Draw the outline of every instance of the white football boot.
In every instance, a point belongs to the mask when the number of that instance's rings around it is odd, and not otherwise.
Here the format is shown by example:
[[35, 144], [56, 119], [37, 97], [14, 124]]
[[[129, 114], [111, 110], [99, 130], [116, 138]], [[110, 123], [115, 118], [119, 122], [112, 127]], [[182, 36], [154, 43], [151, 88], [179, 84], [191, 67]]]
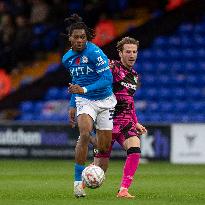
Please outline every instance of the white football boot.
[[85, 197], [86, 196], [85, 189], [85, 185], [81, 182], [83, 181], [75, 181], [74, 184], [74, 194], [77, 198], [81, 197]]

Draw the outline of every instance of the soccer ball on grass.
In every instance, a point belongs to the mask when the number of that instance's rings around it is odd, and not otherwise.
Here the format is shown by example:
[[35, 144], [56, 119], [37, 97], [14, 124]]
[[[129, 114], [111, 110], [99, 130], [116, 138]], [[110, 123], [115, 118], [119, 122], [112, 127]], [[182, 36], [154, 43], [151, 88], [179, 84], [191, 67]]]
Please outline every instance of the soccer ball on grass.
[[91, 166], [88, 166], [83, 170], [82, 175], [82, 179], [83, 183], [87, 186], [86, 187], [93, 189], [100, 187], [105, 179], [105, 174], [103, 170], [98, 166], [94, 165], [89, 165]]

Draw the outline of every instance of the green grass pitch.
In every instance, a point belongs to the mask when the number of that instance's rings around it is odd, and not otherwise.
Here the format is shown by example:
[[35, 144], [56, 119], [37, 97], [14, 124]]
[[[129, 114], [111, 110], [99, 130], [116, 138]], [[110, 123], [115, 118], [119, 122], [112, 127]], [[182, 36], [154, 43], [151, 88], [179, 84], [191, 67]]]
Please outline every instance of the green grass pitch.
[[117, 161], [111, 160], [109, 169], [103, 186], [96, 190], [86, 189], [87, 197], [76, 199], [73, 195], [73, 161], [49, 160], [36, 160], [32, 161], [20, 160], [0, 160], [0, 205], [117, 205], [121, 204], [130, 205], [166, 205], [170, 204], [179, 205], [205, 205], [205, 165], [172, 165], [168, 163], [164, 163], [154, 162], [145, 164], [141, 164], [135, 177], [134, 183], [130, 189], [130, 193], [136, 195], [136, 199], [120, 199], [116, 198], [116, 194], [120, 181], [123, 161]]

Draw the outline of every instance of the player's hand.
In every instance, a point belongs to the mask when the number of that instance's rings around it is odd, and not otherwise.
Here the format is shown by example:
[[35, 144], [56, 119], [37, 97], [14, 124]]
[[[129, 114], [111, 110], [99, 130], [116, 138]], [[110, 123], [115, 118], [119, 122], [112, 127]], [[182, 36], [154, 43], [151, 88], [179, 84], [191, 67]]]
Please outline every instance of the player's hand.
[[75, 118], [76, 108], [70, 108], [69, 111], [69, 116], [70, 122], [69, 123], [72, 128], [76, 127], [75, 126], [75, 122], [76, 124]]
[[70, 83], [69, 82], [69, 86], [68, 90], [70, 93], [77, 94], [84, 94], [84, 89], [78, 85], [76, 85], [78, 84], [74, 85]]
[[147, 130], [144, 126], [139, 123], [136, 124], [136, 128], [140, 133], [140, 135], [147, 133]]

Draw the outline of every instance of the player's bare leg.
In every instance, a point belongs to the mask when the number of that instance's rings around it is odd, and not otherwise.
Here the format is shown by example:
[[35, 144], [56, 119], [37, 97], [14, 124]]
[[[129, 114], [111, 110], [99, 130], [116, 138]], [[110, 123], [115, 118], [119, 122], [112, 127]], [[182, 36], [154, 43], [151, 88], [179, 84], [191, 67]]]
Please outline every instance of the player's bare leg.
[[124, 144], [123, 144], [125, 149], [127, 150], [127, 157], [123, 170], [123, 174], [121, 182], [120, 190], [118, 194], [117, 193], [117, 197], [122, 198], [134, 198], [134, 196], [130, 195], [128, 191], [128, 189], [133, 181], [134, 175], [137, 169], [139, 164], [140, 154], [141, 153], [140, 148], [140, 139], [136, 136], [132, 137], [131, 137], [125, 140]]
[[109, 157], [97, 158], [99, 157], [94, 157], [94, 164], [101, 167], [104, 171], [105, 173], [107, 171], [109, 163]]
[[97, 147], [99, 151], [99, 152], [104, 153], [108, 152], [111, 144], [112, 138], [112, 130], [98, 130], [97, 128], [96, 132], [97, 146]]
[[81, 175], [83, 170], [86, 167], [84, 166], [87, 158], [88, 149], [88, 145], [90, 141], [90, 133], [93, 128], [93, 121], [91, 117], [89, 115], [85, 114], [82, 114], [78, 116], [78, 123], [80, 135], [81, 136], [77, 142], [75, 150], [75, 174], [74, 191], [74, 195], [77, 197], [83, 197], [86, 195], [84, 190], [84, 186], [82, 183]]
[[[92, 164], [93, 164], [102, 168], [104, 172], [106, 172], [108, 168], [109, 162], [109, 157], [95, 157], [96, 154], [99, 154], [99, 152], [97, 148], [97, 138], [92, 136], [90, 136], [90, 144], [92, 144], [93, 148], [94, 160]], [[80, 135], [78, 139], [79, 141], [80, 137]]]
[[[110, 147], [112, 139], [112, 131], [110, 130], [96, 130], [96, 138], [92, 138], [90, 139], [92, 143], [92, 144], [96, 144], [98, 152], [102, 154], [109, 152]], [[100, 158], [94, 157], [94, 164], [101, 167], [104, 171], [105, 173], [108, 167], [109, 161], [109, 157], [102, 157]]]

